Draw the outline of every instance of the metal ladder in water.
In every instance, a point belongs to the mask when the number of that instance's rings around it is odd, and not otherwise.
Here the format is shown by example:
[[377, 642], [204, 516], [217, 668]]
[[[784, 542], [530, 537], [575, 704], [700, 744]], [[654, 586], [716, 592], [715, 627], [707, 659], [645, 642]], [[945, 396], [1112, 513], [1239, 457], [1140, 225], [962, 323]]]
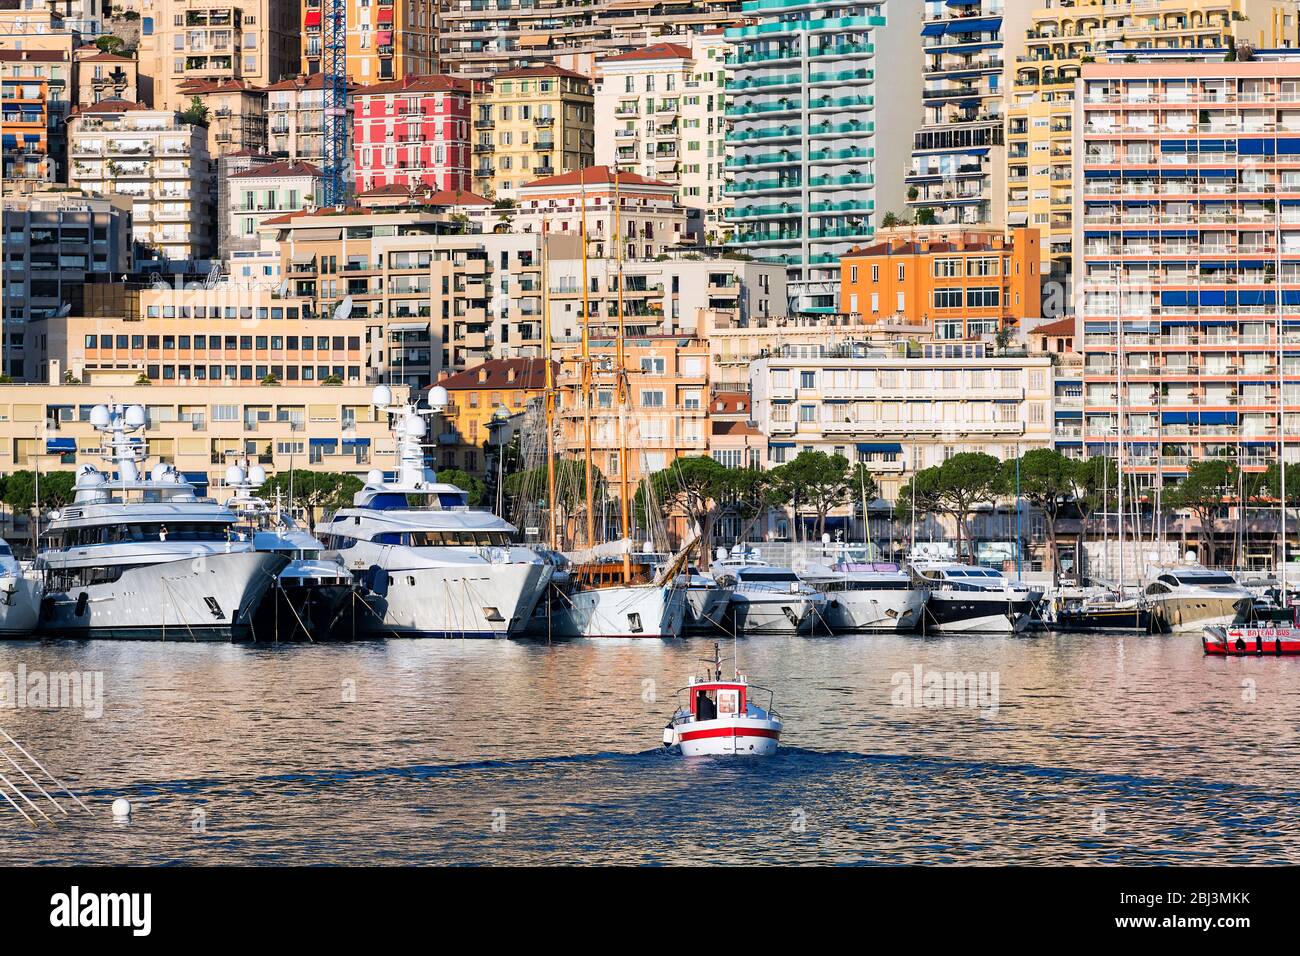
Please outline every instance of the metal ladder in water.
[[[59, 817], [52, 817], [38, 800], [42, 797], [63, 817], [69, 816], [65, 798], [52, 795], [10, 751], [14, 750], [51, 783], [57, 794], [60, 790], [80, 810], [89, 813], [89, 808], [6, 731], [0, 730], [3, 739], [0, 743], [0, 796], [31, 825], [35, 826], [40, 822], [37, 817], [43, 818], [44, 822], [54, 824]], [[15, 770], [33, 791], [32, 795], [15, 783], [7, 774]], [[26, 805], [27, 809], [14, 799], [14, 794]]]

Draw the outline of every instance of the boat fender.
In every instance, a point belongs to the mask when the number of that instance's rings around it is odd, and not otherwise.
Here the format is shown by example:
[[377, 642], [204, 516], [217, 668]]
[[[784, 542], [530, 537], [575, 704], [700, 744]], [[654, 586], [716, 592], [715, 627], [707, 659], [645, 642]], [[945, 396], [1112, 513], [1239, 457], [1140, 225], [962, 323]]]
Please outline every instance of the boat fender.
[[78, 595], [74, 611], [75, 616], [80, 617], [84, 616], [86, 612], [88, 604], [88, 592], [82, 592]]
[[372, 565], [366, 570], [365, 583], [368, 590], [381, 597], [385, 597], [388, 593], [389, 577], [384, 569], [376, 565]]

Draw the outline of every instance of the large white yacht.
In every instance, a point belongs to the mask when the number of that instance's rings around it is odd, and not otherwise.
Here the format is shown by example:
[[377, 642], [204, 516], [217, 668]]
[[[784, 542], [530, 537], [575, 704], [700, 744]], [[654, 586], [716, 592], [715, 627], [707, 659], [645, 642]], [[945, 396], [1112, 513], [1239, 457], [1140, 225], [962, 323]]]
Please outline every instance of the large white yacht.
[[338, 557], [323, 557], [324, 544], [296, 522], [277, 494], [272, 502], [258, 494], [267, 477], [262, 466], [245, 461], [228, 466], [225, 477], [231, 495], [225, 504], [237, 517], [239, 538], [251, 540], [256, 551], [283, 554], [290, 560], [259, 607], [251, 625], [256, 640], [317, 640], [354, 637], [357, 614], [364, 605], [362, 589]]
[[39, 574], [25, 572], [15, 557], [8, 543], [0, 539], [0, 638], [26, 637], [35, 630], [43, 588]]
[[1043, 596], [1043, 591], [1009, 581], [1001, 572], [993, 569], [948, 561], [913, 560], [911, 567], [921, 585], [930, 591], [925, 607], [923, 629], [940, 631], [1013, 633], [1023, 631], [1031, 623], [1033, 614]]
[[[325, 559], [337, 555], [351, 572], [367, 586], [366, 611], [357, 629], [371, 636], [467, 638], [507, 637], [523, 630], [550, 580], [553, 568], [533, 550], [512, 545], [513, 526], [490, 512], [469, 510], [466, 492], [453, 485], [439, 482], [435, 473], [425, 467], [422, 443], [433, 408], [421, 410], [416, 403], [393, 407], [390, 389], [381, 385], [374, 390], [373, 404], [393, 417], [399, 459], [396, 479], [388, 483], [380, 470], [371, 471], [352, 508], [341, 509], [317, 528], [326, 548]], [[435, 386], [430, 395], [434, 408], [446, 406], [446, 390]]]
[[1190, 560], [1184, 564], [1153, 568], [1145, 593], [1153, 630], [1169, 632], [1199, 632], [1207, 626], [1225, 626], [1247, 622], [1253, 606], [1253, 594], [1228, 572], [1211, 570]]
[[826, 595], [827, 604], [823, 613], [826, 625], [833, 631], [876, 631], [911, 632], [919, 626], [929, 591], [913, 584], [910, 576], [895, 564], [841, 562], [832, 566], [810, 565], [799, 573], [801, 580]]
[[719, 586], [731, 589], [731, 594], [725, 617], [725, 629], [739, 633], [791, 635], [810, 632], [825, 625], [826, 596], [802, 581], [792, 569], [773, 566], [764, 562], [755, 552], [734, 552], [725, 559], [717, 561], [712, 565], [713, 575]]
[[59, 636], [128, 639], [189, 640], [240, 640], [253, 638], [250, 624], [257, 606], [289, 559], [285, 555], [256, 551], [251, 541], [239, 540], [234, 513], [209, 498], [201, 497], [172, 465], [159, 463], [146, 477], [138, 469], [146, 450], [142, 439], [132, 435], [145, 424], [144, 408], [95, 406], [90, 422], [106, 439], [106, 457], [116, 466], [116, 476], [83, 464], [76, 477], [74, 502], [53, 514], [47, 537], [35, 565], [44, 575], [45, 594], [41, 604], [39, 629]]

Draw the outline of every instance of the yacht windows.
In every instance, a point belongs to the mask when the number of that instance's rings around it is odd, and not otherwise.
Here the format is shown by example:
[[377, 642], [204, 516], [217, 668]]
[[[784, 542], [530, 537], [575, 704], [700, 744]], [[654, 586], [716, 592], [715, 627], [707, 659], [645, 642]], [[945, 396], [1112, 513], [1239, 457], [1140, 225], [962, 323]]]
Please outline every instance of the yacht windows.
[[799, 580], [793, 572], [767, 571], [746, 571], [740, 575], [745, 582], [775, 583], [795, 583]]
[[509, 533], [502, 531], [416, 531], [412, 532], [380, 532], [371, 539], [375, 544], [396, 545], [411, 547], [505, 547], [510, 545]]
[[228, 541], [230, 524], [226, 522], [208, 522], [176, 521], [172, 522], [133, 522], [111, 525], [89, 526], [68, 528], [61, 531], [62, 547], [73, 547], [130, 542], [167, 541]]

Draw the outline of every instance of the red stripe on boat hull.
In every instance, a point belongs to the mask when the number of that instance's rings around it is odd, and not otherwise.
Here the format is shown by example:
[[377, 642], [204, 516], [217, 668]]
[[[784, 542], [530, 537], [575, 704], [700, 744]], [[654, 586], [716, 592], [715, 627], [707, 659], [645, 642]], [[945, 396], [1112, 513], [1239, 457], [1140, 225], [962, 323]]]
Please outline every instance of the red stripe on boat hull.
[[763, 728], [725, 727], [703, 730], [682, 732], [679, 739], [683, 742], [699, 739], [722, 737], [759, 737], [779, 739], [780, 731]]

